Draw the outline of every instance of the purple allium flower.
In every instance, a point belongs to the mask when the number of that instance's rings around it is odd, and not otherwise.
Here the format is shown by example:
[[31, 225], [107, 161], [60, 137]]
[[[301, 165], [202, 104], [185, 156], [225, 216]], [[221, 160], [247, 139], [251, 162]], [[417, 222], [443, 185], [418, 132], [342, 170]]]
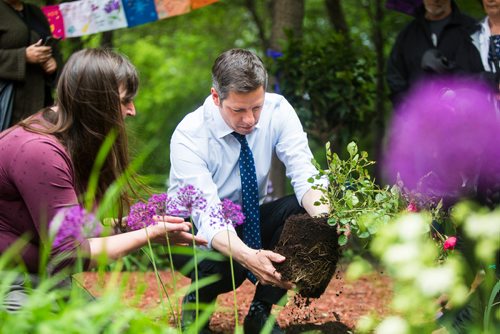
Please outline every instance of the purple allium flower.
[[127, 225], [130, 230], [137, 230], [151, 225], [156, 224], [153, 217], [156, 213], [156, 206], [141, 202], [139, 202], [131, 206], [129, 214], [127, 218]]
[[174, 214], [182, 217], [186, 217], [191, 216], [194, 211], [203, 211], [206, 207], [207, 203], [201, 191], [192, 185], [187, 185], [180, 188], [177, 194], [175, 201], [175, 206], [177, 210]]
[[229, 225], [236, 227], [244, 223], [245, 216], [243, 215], [241, 206], [235, 203], [228, 199], [224, 199], [224, 200], [213, 207], [209, 216], [213, 219], [210, 223], [211, 226], [218, 224], [222, 227], [225, 227]]
[[154, 194], [150, 197], [148, 201], [148, 205], [153, 209], [156, 215], [174, 215], [178, 210], [175, 201], [170, 197], [169, 197], [167, 193], [162, 193], [160, 194]]
[[472, 81], [442, 79], [425, 82], [412, 91], [396, 111], [389, 132], [387, 150], [384, 159], [384, 171], [389, 182], [395, 182], [399, 173], [404, 186], [429, 197], [443, 198], [446, 204], [452, 204], [461, 197], [473, 195], [480, 182], [500, 182], [498, 172], [500, 168], [500, 153], [498, 146], [500, 139], [500, 126], [495, 114], [494, 103], [498, 103], [490, 90], [483, 85]]
[[53, 248], [59, 248], [63, 250], [70, 250], [82, 242], [87, 238], [99, 236], [102, 231], [102, 227], [94, 215], [88, 212], [80, 206], [72, 206], [72, 207], [60, 209], [49, 225], [50, 231], [54, 234]]

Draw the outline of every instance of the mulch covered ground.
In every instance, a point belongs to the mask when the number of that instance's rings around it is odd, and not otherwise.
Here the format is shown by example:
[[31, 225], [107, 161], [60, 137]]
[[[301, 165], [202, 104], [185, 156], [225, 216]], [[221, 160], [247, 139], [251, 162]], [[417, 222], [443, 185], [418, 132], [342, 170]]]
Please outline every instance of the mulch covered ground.
[[[289, 333], [299, 333], [313, 331], [313, 333], [346, 333], [355, 326], [356, 322], [361, 316], [371, 312], [382, 314], [386, 313], [391, 296], [391, 283], [388, 277], [380, 273], [364, 278], [354, 283], [346, 282], [343, 278], [342, 268], [332, 279], [325, 292], [320, 298], [312, 300], [309, 306], [297, 306], [298, 302], [293, 291], [289, 293], [289, 303], [283, 307], [275, 307], [273, 313], [277, 314], [278, 323]], [[160, 297], [157, 280], [153, 272], [143, 273], [122, 273], [115, 277], [108, 273], [103, 276], [93, 272], [77, 274], [75, 279], [95, 296], [101, 295], [107, 284], [116, 280], [112, 286], [119, 286], [121, 281], [124, 287], [123, 298], [125, 303], [161, 317], [168, 313], [169, 307], [165, 296], [163, 306]], [[209, 327], [216, 333], [232, 333], [235, 325], [233, 303], [233, 292], [218, 296], [216, 311], [212, 317]], [[243, 322], [254, 293], [254, 286], [247, 280], [237, 290], [237, 299], [239, 323]], [[183, 294], [183, 289], [189, 285], [189, 280], [180, 275], [176, 275], [177, 290], [172, 288], [172, 275], [168, 272], [160, 272], [161, 277], [166, 286], [166, 290], [170, 297], [180, 301]], [[172, 318], [172, 325], [175, 325]]]

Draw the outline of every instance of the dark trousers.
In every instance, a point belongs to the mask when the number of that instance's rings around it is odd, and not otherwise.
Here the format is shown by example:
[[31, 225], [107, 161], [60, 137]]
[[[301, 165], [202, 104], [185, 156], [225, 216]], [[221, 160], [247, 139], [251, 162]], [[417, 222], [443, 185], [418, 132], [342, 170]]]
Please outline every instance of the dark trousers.
[[[295, 196], [290, 195], [269, 203], [266, 203], [260, 206], [260, 214], [262, 249], [272, 250], [279, 240], [285, 220], [292, 215], [306, 212], [299, 204]], [[198, 279], [215, 275], [220, 276], [220, 279], [213, 283], [199, 289], [199, 300], [203, 303], [213, 303], [219, 294], [232, 291], [232, 287], [231, 272], [229, 258], [225, 258], [221, 261], [209, 260], [202, 260], [198, 265]], [[254, 298], [272, 304], [276, 304], [286, 292], [286, 290], [266, 285], [258, 284]], [[241, 265], [233, 260], [235, 284], [238, 288], [247, 277], [247, 270]], [[192, 256], [175, 254], [174, 253], [173, 258], [174, 267], [179, 270], [192, 260]], [[191, 278], [193, 285], [195, 278], [195, 273], [193, 269], [190, 273], [182, 273]], [[238, 228], [237, 233], [241, 237], [242, 231]]]

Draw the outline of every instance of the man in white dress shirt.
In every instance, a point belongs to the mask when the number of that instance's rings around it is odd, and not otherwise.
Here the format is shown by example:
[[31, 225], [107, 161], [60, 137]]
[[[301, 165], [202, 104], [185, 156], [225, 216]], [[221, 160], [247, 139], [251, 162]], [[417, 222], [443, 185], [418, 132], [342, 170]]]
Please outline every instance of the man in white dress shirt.
[[[232, 132], [244, 135], [252, 152], [255, 163], [260, 209], [260, 229], [262, 250], [250, 248], [242, 240], [242, 230], [229, 227], [229, 238], [227, 227], [211, 223], [209, 212], [196, 214], [191, 217], [199, 235], [205, 237], [209, 243], [208, 247], [228, 256], [230, 252], [235, 263], [235, 279], [237, 287], [244, 281], [250, 271], [258, 281], [254, 298], [244, 322], [245, 333], [259, 333], [270, 314], [271, 309], [292, 286], [291, 282], [283, 282], [272, 262], [282, 262], [286, 258], [271, 251], [279, 239], [285, 219], [292, 214], [308, 212], [313, 217], [327, 212], [327, 207], [313, 205], [321, 196], [320, 191], [312, 189], [308, 179], [318, 173], [311, 162], [312, 156], [305, 133], [296, 112], [283, 96], [266, 92], [267, 82], [267, 73], [260, 58], [251, 52], [243, 49], [232, 49], [221, 54], [216, 60], [212, 68], [213, 87], [209, 96], [201, 107], [186, 116], [177, 127], [171, 139], [169, 194], [174, 195], [183, 186], [192, 185], [201, 190], [209, 208], [226, 198], [242, 205], [242, 187], [240, 177], [239, 160], [241, 145]], [[198, 266], [199, 279], [216, 274], [221, 276], [220, 280], [199, 290], [199, 302], [204, 303], [214, 302], [218, 295], [232, 290], [229, 261], [218, 261], [204, 260]], [[286, 175], [290, 178], [295, 194], [263, 204], [270, 172], [273, 151], [286, 166]], [[196, 295], [192, 292], [184, 297], [183, 310], [183, 327], [193, 322], [194, 314], [184, 306], [194, 301]], [[187, 261], [185, 256], [175, 256], [174, 263], [178, 269]], [[271, 333], [283, 333], [276, 324]], [[200, 332], [210, 333], [207, 324]], [[194, 282], [194, 272], [188, 274]]]

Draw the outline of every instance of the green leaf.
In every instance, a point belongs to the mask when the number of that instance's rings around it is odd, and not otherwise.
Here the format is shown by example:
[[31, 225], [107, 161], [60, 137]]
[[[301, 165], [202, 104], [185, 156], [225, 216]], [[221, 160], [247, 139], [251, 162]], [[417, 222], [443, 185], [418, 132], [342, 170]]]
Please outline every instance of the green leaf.
[[365, 231], [358, 234], [359, 239], [360, 238], [363, 239], [370, 237], [370, 233], [367, 231]]
[[345, 234], [341, 234], [338, 239], [338, 244], [341, 246], [345, 246], [343, 245], [347, 244], [347, 242], [348, 240], [346, 235]]
[[355, 156], [358, 150], [357, 146], [355, 142], [350, 142], [347, 146], [347, 150], [350, 156], [353, 157]]

